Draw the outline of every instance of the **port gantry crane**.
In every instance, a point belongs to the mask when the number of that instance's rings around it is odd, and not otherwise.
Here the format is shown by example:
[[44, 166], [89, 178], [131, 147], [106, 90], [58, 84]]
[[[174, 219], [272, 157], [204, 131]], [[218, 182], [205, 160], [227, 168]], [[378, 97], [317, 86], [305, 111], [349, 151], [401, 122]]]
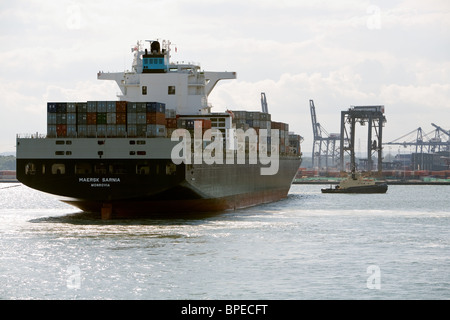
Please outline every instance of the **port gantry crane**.
[[[368, 123], [367, 152], [367, 171], [371, 172], [373, 168], [373, 162], [372, 158], [373, 152], [376, 152], [378, 160], [377, 167], [378, 174], [381, 174], [382, 170], [382, 129], [386, 120], [384, 114], [385, 108], [381, 104], [376, 106], [354, 106], [345, 111], [341, 111], [341, 130], [340, 153], [340, 163], [341, 171], [345, 171], [344, 164], [344, 151], [349, 152], [350, 156], [350, 169], [353, 174], [356, 170], [355, 141], [355, 131], [356, 123], [358, 122], [363, 126]], [[373, 134], [374, 132], [376, 140], [372, 140]], [[347, 138], [348, 143], [346, 144], [345, 138]]]
[[[446, 149], [443, 151], [450, 151], [450, 130], [446, 130], [437, 125], [433, 123], [431, 123], [432, 126], [436, 128], [435, 134], [435, 138], [436, 142], [438, 142], [439, 151], [441, 151], [440, 147], [444, 147]], [[441, 132], [448, 137], [446, 143], [442, 138], [441, 140], [440, 132]]]
[[[325, 160], [325, 169], [328, 173], [328, 168], [336, 168], [339, 161], [339, 154], [340, 156], [338, 140], [340, 142], [340, 134], [329, 134], [317, 121], [314, 101], [309, 99], [313, 132], [313, 136], [312, 161], [312, 166], [320, 171], [323, 165], [322, 161]], [[331, 157], [331, 163], [328, 162]]]
[[[450, 152], [450, 131], [443, 128], [432, 123], [432, 126], [437, 129], [425, 134], [421, 127], [418, 128], [384, 145], [397, 145], [399, 146], [415, 148], [415, 154], [418, 155], [414, 157], [415, 161], [414, 167], [416, 166], [423, 168], [425, 165], [424, 154], [430, 154], [439, 153], [442, 151]], [[450, 166], [450, 157], [443, 155], [440, 158]]]
[[[412, 146], [410, 147], [415, 147], [415, 153], [423, 154], [424, 153], [433, 153], [443, 151], [450, 151], [450, 132], [432, 123], [432, 126], [437, 129], [428, 133], [424, 133], [421, 127], [418, 128], [384, 145], [397, 145], [405, 147]], [[447, 141], [441, 136], [441, 132], [447, 137]], [[413, 139], [410, 138], [414, 135]], [[407, 136], [409, 138], [407, 141]], [[434, 133], [434, 136], [431, 135]]]

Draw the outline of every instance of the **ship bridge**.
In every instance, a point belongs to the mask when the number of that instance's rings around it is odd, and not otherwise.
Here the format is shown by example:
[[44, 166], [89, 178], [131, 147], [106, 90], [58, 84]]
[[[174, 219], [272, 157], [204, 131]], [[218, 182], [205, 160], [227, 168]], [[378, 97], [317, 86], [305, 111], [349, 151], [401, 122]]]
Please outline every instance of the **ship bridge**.
[[211, 112], [207, 98], [220, 80], [229, 79], [236, 79], [236, 72], [219, 72], [201, 71], [200, 66], [196, 64], [170, 64], [171, 41], [158, 41], [146, 40], [151, 45], [147, 48], [141, 40], [132, 50], [134, 57], [131, 71], [112, 73], [99, 72], [97, 78], [101, 80], [112, 80], [116, 82], [122, 92], [118, 97], [122, 101], [143, 102], [154, 101], [165, 103], [167, 109], [175, 109], [178, 114], [203, 114]]

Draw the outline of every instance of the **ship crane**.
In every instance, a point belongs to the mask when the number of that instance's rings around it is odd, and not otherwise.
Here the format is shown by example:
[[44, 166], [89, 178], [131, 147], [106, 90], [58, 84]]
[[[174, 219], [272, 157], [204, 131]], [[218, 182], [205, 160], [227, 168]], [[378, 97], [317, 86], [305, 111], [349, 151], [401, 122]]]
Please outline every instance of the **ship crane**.
[[[328, 171], [328, 168], [331, 167], [335, 168], [339, 161], [339, 146], [337, 142], [340, 141], [340, 134], [329, 134], [320, 124], [317, 119], [314, 102], [313, 100], [310, 100], [310, 108], [313, 132], [313, 140], [314, 138], [312, 153], [312, 164], [314, 168], [317, 167], [319, 171], [322, 167], [322, 160], [325, 159], [325, 170]], [[331, 163], [329, 163], [329, 159], [331, 156]]]

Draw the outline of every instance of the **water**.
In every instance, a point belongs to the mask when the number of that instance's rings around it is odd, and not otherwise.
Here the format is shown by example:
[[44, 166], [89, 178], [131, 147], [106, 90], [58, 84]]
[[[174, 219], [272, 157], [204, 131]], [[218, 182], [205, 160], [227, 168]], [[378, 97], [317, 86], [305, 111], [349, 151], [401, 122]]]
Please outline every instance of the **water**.
[[450, 299], [450, 210], [449, 205], [450, 186], [390, 186], [387, 194], [358, 195], [340, 194], [320, 194], [320, 185], [293, 185], [288, 198], [279, 202], [212, 216], [189, 219], [103, 221], [58, 201], [56, 197], [33, 190], [19, 184], [0, 184], [0, 299], [167, 299], [171, 300], [236, 299], [272, 299], [276, 300], [321, 299]]

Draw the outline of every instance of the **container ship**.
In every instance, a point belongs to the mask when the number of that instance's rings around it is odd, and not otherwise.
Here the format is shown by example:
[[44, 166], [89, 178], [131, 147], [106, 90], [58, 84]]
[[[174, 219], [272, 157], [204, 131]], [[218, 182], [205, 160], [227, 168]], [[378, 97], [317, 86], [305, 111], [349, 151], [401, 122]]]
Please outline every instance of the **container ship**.
[[140, 41], [132, 48], [133, 56], [132, 70], [114, 73], [98, 72], [97, 79], [115, 81], [121, 92], [115, 101], [47, 102], [47, 134], [17, 135], [17, 179], [25, 185], [44, 192], [60, 196], [61, 200], [86, 212], [101, 213], [102, 218], [141, 216], [156, 213], [167, 215], [185, 213], [214, 212], [240, 208], [276, 201], [286, 197], [301, 162], [301, 136], [289, 132], [289, 124], [273, 121], [266, 108], [259, 112], [236, 110], [214, 113], [207, 99], [219, 80], [236, 78], [236, 72], [203, 72], [197, 63], [170, 63], [171, 41]]

